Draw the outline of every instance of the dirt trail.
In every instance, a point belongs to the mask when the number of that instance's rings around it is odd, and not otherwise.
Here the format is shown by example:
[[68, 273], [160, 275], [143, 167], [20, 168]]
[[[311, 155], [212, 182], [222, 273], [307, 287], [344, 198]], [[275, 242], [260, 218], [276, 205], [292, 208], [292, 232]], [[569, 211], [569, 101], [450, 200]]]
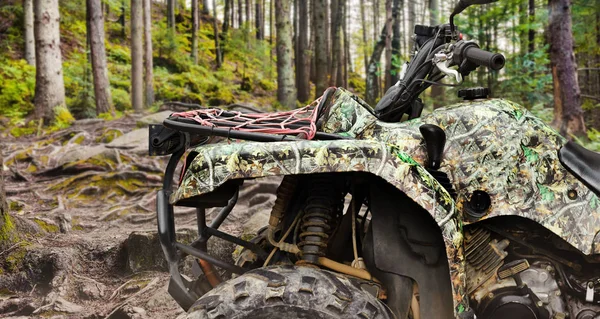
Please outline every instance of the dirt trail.
[[[0, 317], [90, 318], [175, 318], [183, 312], [166, 291], [168, 280], [161, 249], [156, 238], [155, 206], [155, 192], [160, 188], [163, 170], [168, 157], [147, 157], [147, 122], [158, 123], [167, 113], [160, 113], [145, 117], [128, 116], [114, 121], [90, 120], [78, 121], [70, 128], [41, 137], [12, 139], [5, 139], [1, 150], [3, 155], [7, 196], [12, 213], [30, 222], [40, 234], [25, 238], [0, 253]], [[223, 225], [222, 229], [235, 235], [255, 231], [267, 221], [278, 179], [245, 183], [233, 213]], [[193, 240], [196, 222], [194, 209], [175, 209], [177, 231]], [[234, 247], [223, 243], [215, 242], [208, 244], [218, 250], [222, 258], [230, 258]], [[216, 214], [216, 208], [208, 216]]]

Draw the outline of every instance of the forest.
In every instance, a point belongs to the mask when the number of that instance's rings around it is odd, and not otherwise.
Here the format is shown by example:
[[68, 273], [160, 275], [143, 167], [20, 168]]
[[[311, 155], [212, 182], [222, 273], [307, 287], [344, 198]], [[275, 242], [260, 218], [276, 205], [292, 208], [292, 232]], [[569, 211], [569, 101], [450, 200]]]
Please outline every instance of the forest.
[[[476, 287], [509, 288], [495, 282], [500, 278], [507, 247], [512, 255], [504, 274], [527, 270], [529, 278], [541, 278], [538, 287], [544, 302], [528, 291], [525, 305], [552, 310], [554, 315], [540, 318], [595, 318], [598, 313], [600, 246], [597, 153], [582, 151], [580, 145], [600, 153], [600, 0], [477, 0], [453, 20], [458, 32], [450, 26], [452, 13], [461, 0], [4, 0], [0, 2], [0, 222], [0, 317], [81, 318], [181, 318], [194, 300], [223, 283], [237, 271], [245, 281], [245, 267], [253, 271], [294, 260], [313, 276], [298, 276], [307, 297], [320, 266], [348, 276], [344, 280], [361, 278], [378, 287], [384, 278], [371, 276], [365, 246], [390, 249], [402, 245], [374, 244], [374, 207], [404, 208], [389, 222], [380, 218], [378, 225], [402, 227], [413, 255], [413, 244], [433, 249], [436, 257], [446, 254], [451, 263], [438, 263], [457, 291], [443, 294], [456, 313], [473, 313], [463, 289], [474, 258], [491, 264], [487, 277], [477, 277]], [[455, 85], [460, 74], [449, 67], [460, 45], [468, 45], [473, 39], [482, 50], [500, 53], [506, 58], [504, 68], [477, 67], [466, 55], [457, 59], [466, 69], [462, 86]], [[417, 300], [435, 289], [423, 289], [399, 273], [408, 292], [402, 304], [411, 307], [412, 318], [426, 318], [437, 309]], [[415, 90], [401, 96], [411, 111], [382, 117], [371, 108], [390, 97], [389, 92], [414, 85]], [[462, 103], [459, 89], [484, 86], [493, 99]], [[315, 290], [326, 299], [335, 296], [332, 312], [349, 300], [334, 284]], [[434, 234], [436, 242], [407, 238], [414, 231], [399, 220], [434, 228], [414, 228], [419, 235]], [[318, 106], [324, 92], [336, 92], [336, 111]], [[395, 291], [382, 289], [362, 296], [371, 300], [393, 300]], [[493, 217], [517, 227], [513, 235], [492, 229]], [[325, 254], [328, 239], [343, 246], [346, 256]], [[182, 299], [175, 280], [197, 278]], [[252, 296], [266, 302], [267, 298], [255, 292], [235, 291], [234, 302]], [[172, 199], [189, 195], [207, 202], [177, 205]], [[477, 290], [481, 298], [505, 299], [503, 292]], [[204, 306], [211, 317], [227, 318], [218, 306]], [[182, 127], [194, 125], [194, 130], [163, 130], [170, 121]], [[344, 311], [366, 318], [355, 303]], [[520, 297], [530, 283], [515, 279]], [[285, 287], [269, 283], [269, 293], [283, 292]], [[429, 31], [429, 53], [419, 40]], [[427, 278], [431, 274], [419, 264], [415, 267]], [[174, 176], [179, 176], [179, 188], [173, 193]], [[341, 290], [358, 289], [359, 284], [345, 285]], [[406, 114], [411, 120], [392, 124]], [[568, 310], [557, 299], [573, 303]], [[595, 277], [580, 275], [591, 269]], [[397, 259], [400, 253], [384, 253]]]
[[[212, 106], [247, 103], [266, 110], [288, 109], [308, 104], [330, 86], [347, 87], [374, 106], [392, 84], [396, 83], [401, 67], [412, 56], [414, 26], [446, 23], [455, 1], [423, 0], [315, 0], [311, 1], [233, 0], [151, 1], [87, 0], [85, 6], [76, 1], [6, 0], [0, 8], [0, 114], [4, 131], [14, 136], [39, 133], [42, 118], [44, 129], [68, 126], [73, 120], [92, 117], [115, 118], [125, 113], [156, 110], [162, 103], [175, 102]], [[561, 132], [597, 149], [600, 121], [600, 2], [592, 0], [569, 1], [565, 0], [505, 0], [471, 8], [455, 22], [464, 38], [476, 40], [483, 49], [504, 54], [507, 59], [506, 68], [498, 72], [480, 68], [464, 86], [482, 86], [490, 88], [492, 97], [502, 97], [523, 104]], [[458, 101], [455, 88], [434, 86], [423, 95], [426, 110]], [[43, 23], [41, 14], [51, 20]]]

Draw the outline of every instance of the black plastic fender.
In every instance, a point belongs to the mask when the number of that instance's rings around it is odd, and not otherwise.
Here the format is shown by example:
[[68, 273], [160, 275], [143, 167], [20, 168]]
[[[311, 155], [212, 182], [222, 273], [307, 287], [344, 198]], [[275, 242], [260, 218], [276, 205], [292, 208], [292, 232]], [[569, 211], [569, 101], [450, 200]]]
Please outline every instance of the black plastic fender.
[[363, 245], [363, 253], [367, 267], [378, 278], [392, 287], [386, 287], [388, 294], [388, 304], [399, 318], [406, 318], [408, 311], [408, 306], [412, 297], [412, 281], [407, 281], [408, 277], [417, 283], [419, 289], [421, 318], [433, 319], [438, 318], [453, 318], [453, 297], [445, 246], [440, 229], [429, 213], [393, 186], [381, 181], [371, 185], [369, 199], [372, 217], [370, 228]]

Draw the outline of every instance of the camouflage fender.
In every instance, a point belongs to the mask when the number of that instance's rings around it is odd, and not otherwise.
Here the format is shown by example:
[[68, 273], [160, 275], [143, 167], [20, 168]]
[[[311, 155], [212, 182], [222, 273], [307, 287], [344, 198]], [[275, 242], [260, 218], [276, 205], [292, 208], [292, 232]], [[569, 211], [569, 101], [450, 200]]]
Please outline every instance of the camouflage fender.
[[405, 193], [431, 214], [442, 230], [448, 258], [454, 295], [455, 313], [461, 312], [467, 308], [468, 300], [465, 294], [465, 268], [462, 244], [462, 218], [455, 212], [454, 202], [444, 188], [419, 164], [407, 154], [390, 145], [372, 140], [336, 140], [327, 141], [276, 142], [270, 143], [251, 142], [207, 145], [196, 148], [198, 154], [186, 172], [181, 184], [171, 198], [171, 202], [175, 203], [179, 200], [210, 192], [227, 180], [262, 177], [275, 175], [308, 174], [331, 172], [368, 172], [381, 177]]

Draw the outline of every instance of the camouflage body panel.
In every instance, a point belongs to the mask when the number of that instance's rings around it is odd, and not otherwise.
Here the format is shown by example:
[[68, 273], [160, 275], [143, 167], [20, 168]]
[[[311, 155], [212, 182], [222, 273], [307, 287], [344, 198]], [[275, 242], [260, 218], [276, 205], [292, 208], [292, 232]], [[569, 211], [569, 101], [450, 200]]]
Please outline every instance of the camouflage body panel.
[[[346, 131], [331, 130], [332, 125], [324, 125], [322, 131], [350, 136], [363, 140], [378, 140], [408, 154], [421, 165], [426, 161], [426, 149], [418, 128], [423, 124], [436, 124], [446, 131], [447, 140], [441, 170], [448, 174], [458, 195], [456, 205], [458, 212], [463, 212], [470, 195], [475, 190], [484, 190], [492, 197], [492, 206], [483, 219], [499, 216], [512, 215], [524, 217], [537, 222], [559, 236], [584, 253], [591, 254], [600, 252], [600, 198], [564, 168], [558, 159], [558, 152], [567, 140], [528, 111], [509, 101], [499, 99], [479, 100], [462, 103], [443, 108], [417, 119], [401, 123], [387, 123], [378, 121], [369, 112], [349, 111], [360, 106], [347, 97], [337, 99], [344, 102], [331, 105], [339, 110], [331, 110], [325, 115], [331, 115], [326, 121], [343, 122], [341, 118], [349, 114], [357, 114], [369, 120], [355, 121], [354, 125], [346, 125]], [[339, 95], [351, 95], [345, 92]]]
[[[339, 88], [317, 123], [319, 130], [355, 138], [351, 140], [284, 142], [261, 143], [257, 142], [235, 142], [200, 146], [195, 151], [199, 153], [187, 170], [180, 186], [171, 197], [172, 202], [210, 192], [229, 179], [240, 179], [276, 175], [363, 171], [378, 175], [405, 193], [430, 213], [441, 228], [446, 247], [454, 296], [455, 314], [468, 308], [462, 234], [464, 209], [470, 194], [476, 190], [485, 190], [492, 197], [492, 206], [484, 218], [506, 215], [516, 215], [534, 220], [549, 229], [586, 254], [600, 251], [599, 245], [593, 246], [594, 236], [600, 237], [600, 201], [596, 195], [563, 168], [558, 159], [558, 151], [565, 141], [562, 137], [538, 119], [511, 102], [500, 100], [483, 100], [453, 105], [417, 119], [401, 123], [384, 123], [376, 120], [364, 102]], [[437, 124], [446, 131], [447, 141], [441, 170], [448, 174], [458, 194], [456, 202], [452, 200], [446, 191], [422, 166], [426, 158], [425, 146], [418, 128], [424, 123]], [[570, 200], [569, 193], [577, 192], [576, 198]]]

